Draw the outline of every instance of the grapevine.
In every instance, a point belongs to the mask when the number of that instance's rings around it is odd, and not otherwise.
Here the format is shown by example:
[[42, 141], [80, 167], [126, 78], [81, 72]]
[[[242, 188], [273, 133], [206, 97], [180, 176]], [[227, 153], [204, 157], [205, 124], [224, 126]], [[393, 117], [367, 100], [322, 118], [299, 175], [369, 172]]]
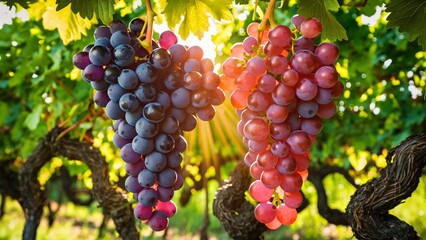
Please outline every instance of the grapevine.
[[120, 149], [120, 155], [125, 164], [125, 168], [128, 175], [125, 182], [126, 189], [133, 194], [137, 202], [134, 211], [135, 217], [148, 225], [155, 231], [165, 230], [169, 223], [169, 218], [175, 215], [177, 209], [172, 199], [175, 191], [181, 188], [184, 180], [181, 173], [183, 153], [188, 146], [182, 132], [193, 130], [197, 124], [197, 118], [208, 122], [215, 116], [215, 107], [225, 100], [225, 93], [219, 88], [220, 78], [218, 74], [214, 73], [212, 60], [203, 57], [203, 49], [197, 46], [188, 47], [177, 43], [177, 36], [171, 31], [162, 32], [157, 42], [151, 40], [151, 24], [146, 28], [144, 19], [134, 18], [128, 25], [120, 20], [115, 20], [108, 26], [100, 26], [94, 31], [95, 42], [74, 55], [73, 62], [76, 67], [82, 70], [82, 78], [95, 89], [94, 102], [100, 107], [105, 108], [106, 115], [114, 121], [113, 125], [115, 132], [113, 140], [114, 145]]
[[221, 86], [231, 92], [230, 99], [241, 119], [237, 127], [248, 149], [244, 159], [254, 180], [249, 188], [249, 194], [258, 203], [254, 211], [256, 219], [271, 229], [276, 229], [283, 225], [290, 225], [296, 221], [298, 207], [302, 205], [303, 197], [300, 190], [307, 177], [310, 160], [310, 150], [323, 126], [322, 118], [331, 118], [336, 112], [336, 104], [332, 101], [342, 95], [343, 85], [339, 80], [335, 65], [339, 55], [338, 47], [330, 42], [317, 43], [316, 39], [321, 34], [322, 26], [318, 19], [296, 15], [290, 20], [294, 26], [293, 30], [287, 26], [275, 24], [271, 15], [276, 2], [271, 0], [261, 23], [253, 22], [246, 27], [248, 35], [243, 42], [234, 44], [231, 50], [231, 56], [222, 64]]

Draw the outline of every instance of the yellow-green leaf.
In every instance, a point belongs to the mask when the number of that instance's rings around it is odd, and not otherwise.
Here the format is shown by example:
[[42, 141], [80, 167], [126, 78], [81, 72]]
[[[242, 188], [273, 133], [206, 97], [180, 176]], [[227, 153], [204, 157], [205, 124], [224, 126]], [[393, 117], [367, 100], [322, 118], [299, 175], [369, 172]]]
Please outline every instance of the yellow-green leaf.
[[25, 120], [25, 124], [30, 130], [34, 130], [38, 125], [40, 121], [41, 114], [43, 109], [43, 106], [41, 105], [37, 105], [30, 114], [28, 114]]
[[164, 11], [169, 28], [173, 28], [180, 23], [179, 34], [184, 40], [189, 36], [190, 32], [199, 38], [203, 38], [204, 32], [208, 31], [210, 25], [208, 19], [211, 16], [218, 20], [232, 20], [232, 15], [230, 8], [231, 0], [220, 0], [216, 1], [212, 0], [175, 0], [171, 1], [168, 1]]
[[91, 20], [82, 18], [79, 14], [74, 14], [71, 10], [70, 4], [68, 6], [58, 11], [57, 12], [54, 6], [48, 7], [42, 16], [43, 18], [43, 25], [45, 29], [52, 30], [57, 29], [59, 33], [61, 39], [65, 46], [72, 41], [81, 39], [82, 35], [87, 35], [87, 31], [91, 26], [97, 22], [95, 17]]

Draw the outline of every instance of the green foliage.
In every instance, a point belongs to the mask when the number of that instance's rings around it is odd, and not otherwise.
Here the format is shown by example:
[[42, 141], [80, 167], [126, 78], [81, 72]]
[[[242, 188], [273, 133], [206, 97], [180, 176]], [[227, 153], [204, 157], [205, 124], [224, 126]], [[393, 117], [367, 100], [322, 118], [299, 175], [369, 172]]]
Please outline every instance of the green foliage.
[[339, 8], [339, 3], [335, 0], [300, 0], [298, 4], [299, 4], [299, 8], [298, 13], [302, 16], [307, 17], [314, 17], [318, 18], [321, 22], [323, 27], [322, 38], [325, 39], [329, 39], [330, 41], [341, 40], [349, 40], [346, 34], [346, 30], [342, 26], [330, 12], [331, 11], [337, 11]]
[[71, 4], [71, 8], [74, 13], [78, 13], [84, 18], [92, 19], [95, 14], [104, 24], [108, 24], [112, 21], [112, 17], [114, 12], [114, 0], [93, 0], [89, 1], [69, 0], [56, 0], [57, 6], [56, 10], [58, 11], [62, 9]]
[[22, 6], [24, 8], [28, 8], [30, 4], [31, 4], [37, 1], [38, 0], [4, 0], [0, 1], [0, 2], [4, 2], [6, 5], [10, 7], [18, 5]]
[[392, 0], [387, 6], [387, 11], [391, 12], [388, 18], [388, 27], [398, 27], [400, 31], [409, 33], [409, 40], [412, 41], [418, 39], [418, 43], [423, 47], [423, 50], [426, 50], [426, 2], [422, 0]]

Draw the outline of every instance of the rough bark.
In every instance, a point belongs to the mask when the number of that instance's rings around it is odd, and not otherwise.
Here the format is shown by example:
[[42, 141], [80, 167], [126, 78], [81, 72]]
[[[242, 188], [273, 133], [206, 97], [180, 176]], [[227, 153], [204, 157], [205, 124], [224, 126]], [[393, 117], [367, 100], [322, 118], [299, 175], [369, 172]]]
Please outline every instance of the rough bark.
[[23, 204], [26, 220], [23, 235], [23, 239], [36, 239], [36, 233], [46, 201], [46, 197], [44, 191], [40, 188], [40, 184], [37, 179], [37, 174], [41, 167], [55, 155], [60, 155], [72, 160], [79, 160], [87, 164], [92, 173], [93, 186], [92, 193], [93, 197], [103, 209], [104, 213], [109, 215], [113, 218], [117, 231], [123, 239], [138, 239], [139, 235], [135, 226], [132, 209], [128, 202], [119, 191], [113, 188], [109, 181], [108, 171], [108, 167], [105, 159], [97, 148], [86, 142], [80, 142], [77, 140], [69, 139], [67, 135], [59, 139], [56, 138], [62, 130], [56, 127], [42, 139], [32, 154], [23, 165], [19, 175], [22, 188]]
[[213, 202], [213, 213], [220, 221], [231, 238], [238, 240], [252, 240], [263, 239], [263, 233], [267, 229], [265, 225], [257, 221], [254, 216], [254, 206], [246, 200], [244, 192], [248, 189], [251, 179], [249, 172], [243, 161], [240, 161], [231, 174], [229, 180], [226, 180], [224, 185], [217, 190], [215, 198]]
[[346, 210], [348, 214], [350, 224], [356, 238], [361, 239], [396, 239], [400, 240], [411, 239], [420, 239], [417, 233], [412, 226], [394, 216], [389, 214], [389, 210], [397, 206], [405, 199], [411, 196], [412, 192], [417, 188], [422, 171], [426, 164], [426, 133], [410, 136], [399, 145], [391, 150], [387, 158], [387, 165], [381, 172], [379, 177], [371, 180], [357, 189], [351, 198]]

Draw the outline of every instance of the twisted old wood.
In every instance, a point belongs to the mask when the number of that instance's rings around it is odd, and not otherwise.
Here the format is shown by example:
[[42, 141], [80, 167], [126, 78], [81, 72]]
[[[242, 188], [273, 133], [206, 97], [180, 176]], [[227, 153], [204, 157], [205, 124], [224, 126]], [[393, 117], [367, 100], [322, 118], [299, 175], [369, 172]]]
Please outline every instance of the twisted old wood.
[[411, 196], [412, 192], [417, 188], [422, 171], [426, 164], [426, 133], [410, 136], [399, 145], [392, 149], [387, 157], [387, 166], [381, 171], [380, 176], [359, 187], [351, 198], [346, 210], [349, 218], [349, 222], [356, 238], [373, 240], [396, 239], [400, 240], [411, 239], [420, 239], [417, 233], [412, 226], [394, 216], [389, 214], [389, 210], [397, 206], [405, 199]]
[[62, 129], [56, 128], [47, 134], [45, 138], [41, 140], [32, 154], [23, 165], [19, 174], [20, 182], [22, 187], [23, 205], [26, 220], [23, 233], [23, 239], [36, 239], [36, 234], [46, 201], [45, 193], [41, 188], [37, 175], [42, 166], [49, 161], [55, 156], [63, 156], [71, 160], [79, 160], [87, 164], [92, 173], [93, 186], [92, 193], [94, 198], [104, 210], [104, 214], [110, 215], [113, 219], [117, 231], [123, 239], [138, 239], [139, 235], [135, 225], [132, 208], [122, 194], [112, 187], [109, 181], [108, 168], [105, 158], [101, 155], [100, 151], [89, 143], [71, 139], [66, 135], [58, 140], [57, 137], [60, 133]]

